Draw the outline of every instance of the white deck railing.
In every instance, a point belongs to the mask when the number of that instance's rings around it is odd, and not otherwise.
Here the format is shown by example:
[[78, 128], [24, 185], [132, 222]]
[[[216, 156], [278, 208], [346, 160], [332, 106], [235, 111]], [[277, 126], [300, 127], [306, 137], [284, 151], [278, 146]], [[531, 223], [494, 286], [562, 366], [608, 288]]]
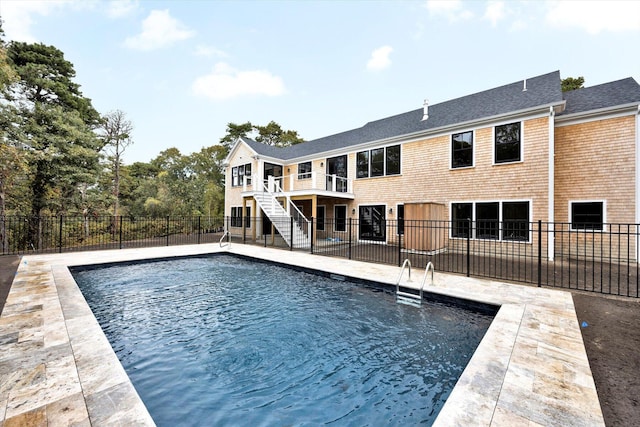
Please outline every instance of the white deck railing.
[[353, 193], [353, 184], [351, 179], [318, 172], [313, 172], [301, 175], [295, 174], [286, 175], [282, 177], [270, 177], [266, 180], [260, 179], [258, 175], [248, 176], [244, 176], [243, 181], [243, 191], [263, 191], [262, 184], [271, 192], [277, 192], [286, 191], [288, 192], [309, 190], [326, 191], [348, 193]]

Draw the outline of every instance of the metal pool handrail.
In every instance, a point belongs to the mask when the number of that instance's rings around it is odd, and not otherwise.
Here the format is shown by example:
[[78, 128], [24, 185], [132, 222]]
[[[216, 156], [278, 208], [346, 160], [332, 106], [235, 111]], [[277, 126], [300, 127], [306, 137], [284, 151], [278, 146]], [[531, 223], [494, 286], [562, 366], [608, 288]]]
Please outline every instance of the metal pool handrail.
[[399, 276], [396, 282], [396, 300], [397, 302], [415, 306], [421, 306], [423, 295], [423, 290], [425, 286], [429, 271], [431, 271], [431, 285], [433, 285], [434, 267], [433, 262], [428, 262], [420, 287], [418, 289], [418, 294], [400, 291], [400, 282], [407, 264], [409, 268], [409, 277], [408, 281], [410, 282], [411, 266], [409, 259], [406, 259], [403, 265]]
[[[223, 241], [225, 238], [225, 237], [229, 236], [229, 231], [227, 230], [226, 229], [219, 241], [220, 247], [223, 247]], [[230, 241], [228, 241], [226, 245], [230, 246]]]

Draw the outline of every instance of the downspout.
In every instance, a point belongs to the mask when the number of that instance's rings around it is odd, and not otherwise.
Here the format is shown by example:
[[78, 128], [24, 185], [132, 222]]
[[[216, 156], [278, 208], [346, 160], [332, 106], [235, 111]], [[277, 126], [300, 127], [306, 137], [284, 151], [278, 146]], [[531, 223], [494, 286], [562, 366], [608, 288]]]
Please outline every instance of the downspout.
[[549, 160], [548, 171], [548, 215], [547, 238], [547, 255], [549, 261], [554, 261], [554, 255], [555, 242], [554, 233], [555, 209], [555, 125], [555, 113], [552, 105], [549, 112], [549, 139], [548, 156]]
[[640, 103], [636, 114], [635, 129], [635, 149], [636, 153], [635, 162], [635, 212], [636, 234], [635, 245], [636, 243], [636, 262], [640, 264], [640, 251], [638, 247], [640, 243], [639, 230], [638, 231], [640, 220], [640, 172], [639, 168], [640, 162]]

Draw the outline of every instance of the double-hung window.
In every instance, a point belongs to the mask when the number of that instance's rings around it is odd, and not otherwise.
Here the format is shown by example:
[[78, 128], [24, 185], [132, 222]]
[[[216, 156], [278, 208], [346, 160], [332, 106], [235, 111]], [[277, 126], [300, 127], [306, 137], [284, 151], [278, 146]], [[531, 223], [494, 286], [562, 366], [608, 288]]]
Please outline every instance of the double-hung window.
[[360, 178], [377, 177], [382, 176], [399, 175], [401, 171], [401, 154], [400, 145], [395, 145], [373, 149], [356, 153], [356, 177]]
[[472, 130], [467, 132], [458, 133], [452, 135], [452, 146], [451, 160], [452, 158], [451, 167], [454, 168], [473, 167], [473, 134]]
[[585, 202], [571, 202], [570, 213], [571, 229], [576, 230], [604, 230], [604, 202], [600, 201], [587, 201]]
[[495, 144], [494, 161], [496, 164], [503, 163], [517, 162], [522, 160], [522, 129], [521, 122], [517, 122], [496, 126], [494, 130], [495, 140]]

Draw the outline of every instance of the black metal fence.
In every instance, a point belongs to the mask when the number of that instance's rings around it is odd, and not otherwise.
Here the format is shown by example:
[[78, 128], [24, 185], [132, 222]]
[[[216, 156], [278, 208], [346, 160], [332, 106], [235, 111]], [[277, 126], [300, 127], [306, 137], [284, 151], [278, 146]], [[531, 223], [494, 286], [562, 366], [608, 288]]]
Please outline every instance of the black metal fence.
[[[313, 254], [401, 266], [406, 258], [415, 267], [423, 268], [431, 261], [438, 271], [499, 280], [638, 298], [640, 287], [640, 265], [638, 261], [639, 224], [601, 224], [597, 227], [574, 227], [572, 223], [524, 222], [494, 222], [389, 220], [375, 222], [352, 218], [329, 218], [320, 221], [312, 219], [307, 246], [301, 245], [299, 241], [291, 245], [288, 239], [298, 225], [288, 218], [270, 221], [259, 218], [239, 218], [230, 230], [233, 241], [279, 247], [290, 250], [299, 250], [296, 245]], [[277, 230], [289, 227], [292, 231], [281, 233]]]
[[2, 255], [13, 254], [47, 253], [110, 249], [117, 249], [217, 242], [223, 234], [225, 222], [223, 218], [187, 217], [139, 218], [119, 216], [86, 216], [28, 217], [9, 216], [0, 218], [0, 243]]
[[395, 265], [400, 265], [408, 258], [414, 267], [424, 268], [431, 261], [438, 271], [485, 278], [638, 298], [640, 287], [640, 265], [638, 261], [639, 224], [600, 224], [596, 227], [575, 227], [571, 223], [523, 222], [513, 223], [454, 221], [369, 220], [350, 218], [313, 219], [306, 225], [291, 218], [233, 217], [220, 218], [188, 217], [141, 218], [104, 216], [98, 217], [19, 217], [0, 217], [0, 242], [3, 255], [162, 246], [219, 242], [223, 238], [236, 243], [251, 244], [303, 251], [319, 255]]

